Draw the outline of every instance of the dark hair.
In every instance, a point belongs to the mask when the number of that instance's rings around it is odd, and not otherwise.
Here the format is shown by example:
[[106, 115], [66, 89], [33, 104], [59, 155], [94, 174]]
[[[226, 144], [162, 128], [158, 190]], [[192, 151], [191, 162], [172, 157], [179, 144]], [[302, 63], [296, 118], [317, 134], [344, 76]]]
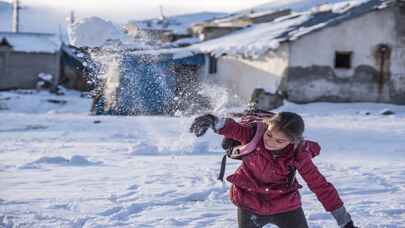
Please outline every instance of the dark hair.
[[303, 139], [303, 135], [305, 127], [303, 119], [301, 116], [295, 113], [291, 112], [279, 112], [274, 116], [270, 118], [265, 121], [268, 126], [276, 128], [286, 135], [292, 142], [296, 144], [302, 141]]

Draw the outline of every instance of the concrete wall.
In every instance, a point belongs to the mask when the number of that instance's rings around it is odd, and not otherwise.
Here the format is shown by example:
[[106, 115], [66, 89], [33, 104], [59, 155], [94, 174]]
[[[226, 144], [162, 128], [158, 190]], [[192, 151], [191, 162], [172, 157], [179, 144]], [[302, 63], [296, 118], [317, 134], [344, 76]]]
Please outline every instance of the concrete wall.
[[394, 9], [395, 21], [395, 30], [397, 37], [396, 44], [393, 48], [392, 53], [393, 58], [392, 59], [392, 78], [391, 76], [392, 84], [392, 89], [390, 93], [392, 100], [396, 103], [405, 103], [405, 25], [404, 27], [405, 21], [405, 2], [401, 1], [403, 2], [398, 2], [398, 7]]
[[248, 102], [255, 88], [263, 88], [270, 92], [275, 92], [278, 87], [285, 68], [288, 66], [288, 48], [287, 44], [283, 44], [276, 52], [272, 52], [259, 59], [252, 60], [239, 58], [228, 56], [223, 56], [218, 58], [217, 73], [213, 74], [208, 73], [209, 62], [207, 61], [204, 69], [202, 72], [204, 76], [203, 79], [214, 81], [216, 83], [227, 88], [232, 92], [239, 96], [243, 101]]
[[0, 90], [15, 89], [34, 89], [38, 80], [37, 77], [39, 73], [46, 73], [54, 75], [53, 82], [54, 86], [56, 86], [58, 82], [60, 73], [60, 53], [55, 54], [35, 53], [9, 52], [11, 51], [1, 51], [0, 54], [5, 59], [2, 70], [0, 70], [2, 73], [0, 76]]
[[1, 82], [1, 78], [5, 77], [2, 75], [6, 75], [6, 66], [7, 62], [6, 64], [7, 57], [6, 52], [1, 52], [0, 50], [0, 84]]
[[[285, 73], [286, 77], [284, 81], [282, 90], [288, 95], [288, 99], [295, 102], [330, 101], [369, 101], [401, 103], [399, 99], [392, 96], [399, 89], [404, 90], [405, 86], [404, 82], [398, 83], [396, 81], [403, 81], [405, 52], [398, 50], [398, 37], [395, 29], [396, 25], [394, 18], [396, 8], [390, 8], [379, 11], [374, 11], [360, 17], [352, 19], [335, 26], [328, 27], [306, 35], [291, 43], [289, 54], [289, 67]], [[352, 52], [352, 67], [348, 69], [335, 69], [335, 51], [345, 51]], [[381, 60], [376, 51], [376, 47], [381, 44], [387, 44], [391, 50], [390, 58], [384, 61], [384, 68], [381, 72]]]

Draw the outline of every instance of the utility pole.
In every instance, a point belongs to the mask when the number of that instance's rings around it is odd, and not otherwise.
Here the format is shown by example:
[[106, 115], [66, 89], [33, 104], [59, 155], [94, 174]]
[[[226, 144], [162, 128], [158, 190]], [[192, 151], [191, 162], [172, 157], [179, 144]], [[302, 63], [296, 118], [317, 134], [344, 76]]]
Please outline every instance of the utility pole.
[[19, 23], [20, 25], [20, 12], [19, 12], [21, 8], [20, 5], [20, 1], [18, 0], [13, 0], [13, 13], [12, 28], [12, 32], [18, 33], [19, 31], [20, 33]]
[[75, 23], [75, 12], [72, 10], [71, 10], [69, 18], [69, 24], [71, 25]]
[[163, 11], [163, 7], [164, 6], [160, 5], [160, 9], [161, 19], [163, 22], [166, 18]]

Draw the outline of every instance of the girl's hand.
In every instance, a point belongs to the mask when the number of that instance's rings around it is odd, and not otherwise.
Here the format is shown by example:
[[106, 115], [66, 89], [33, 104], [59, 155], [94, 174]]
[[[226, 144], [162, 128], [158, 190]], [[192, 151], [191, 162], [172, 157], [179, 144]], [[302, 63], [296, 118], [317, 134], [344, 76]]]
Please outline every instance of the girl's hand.
[[354, 227], [353, 221], [351, 221], [344, 226], [342, 227], [345, 228], [359, 228], [355, 226]]
[[190, 132], [195, 134], [198, 137], [203, 136], [209, 128], [215, 129], [215, 125], [217, 121], [218, 123], [218, 118], [215, 116], [211, 114], [205, 114], [194, 119], [194, 120], [190, 128]]

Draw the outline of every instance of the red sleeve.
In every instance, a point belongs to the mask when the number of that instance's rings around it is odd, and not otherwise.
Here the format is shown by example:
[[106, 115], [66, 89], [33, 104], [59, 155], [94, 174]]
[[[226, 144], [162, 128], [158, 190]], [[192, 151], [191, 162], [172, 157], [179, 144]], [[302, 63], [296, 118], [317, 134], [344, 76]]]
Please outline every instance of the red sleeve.
[[303, 151], [299, 153], [299, 166], [297, 167], [298, 171], [303, 178], [306, 182], [311, 191], [314, 192], [319, 201], [321, 202], [326, 211], [330, 212], [335, 210], [343, 206], [343, 203], [337, 191], [333, 185], [326, 180], [326, 179], [320, 172], [314, 163], [313, 163], [311, 154], [307, 151]]
[[253, 137], [255, 132], [253, 128], [249, 126], [242, 125], [236, 122], [236, 121], [230, 118], [226, 119], [224, 127], [223, 127], [216, 132], [228, 138], [236, 140], [244, 144], [248, 143]]

